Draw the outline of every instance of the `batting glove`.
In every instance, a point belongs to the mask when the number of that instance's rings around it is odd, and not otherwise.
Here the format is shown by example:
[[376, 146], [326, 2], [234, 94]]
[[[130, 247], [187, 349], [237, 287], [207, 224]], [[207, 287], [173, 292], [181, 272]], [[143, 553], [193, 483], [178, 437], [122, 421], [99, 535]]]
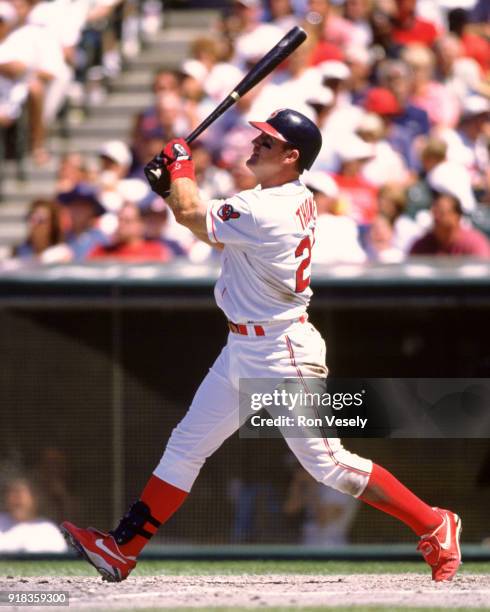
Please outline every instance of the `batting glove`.
[[192, 156], [190, 148], [184, 139], [178, 138], [170, 141], [165, 147], [162, 153], [170, 176], [170, 180], [173, 181], [178, 178], [186, 177], [195, 181], [194, 163], [192, 161]]
[[153, 191], [165, 199], [170, 193], [170, 175], [166, 165], [166, 161], [163, 156], [163, 151], [154, 157], [144, 168], [144, 172], [152, 190]]

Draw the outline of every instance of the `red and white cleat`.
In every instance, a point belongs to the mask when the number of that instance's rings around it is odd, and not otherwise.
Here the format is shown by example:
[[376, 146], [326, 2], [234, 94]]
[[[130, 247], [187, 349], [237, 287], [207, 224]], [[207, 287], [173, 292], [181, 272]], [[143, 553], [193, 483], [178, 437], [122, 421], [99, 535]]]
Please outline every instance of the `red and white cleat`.
[[442, 523], [432, 533], [422, 536], [420, 542], [417, 547], [421, 552], [425, 560], [432, 569], [432, 579], [435, 581], [450, 581], [456, 573], [461, 563], [461, 554], [459, 541], [462, 529], [461, 520], [458, 515], [448, 510], [433, 508], [442, 516]]
[[136, 558], [125, 556], [120, 550], [115, 541], [112, 535], [97, 530], [92, 528], [85, 529], [79, 528], [69, 522], [63, 522], [60, 527], [63, 534], [68, 543], [76, 549], [102, 576], [103, 580], [110, 582], [119, 582], [125, 579], [136, 565]]

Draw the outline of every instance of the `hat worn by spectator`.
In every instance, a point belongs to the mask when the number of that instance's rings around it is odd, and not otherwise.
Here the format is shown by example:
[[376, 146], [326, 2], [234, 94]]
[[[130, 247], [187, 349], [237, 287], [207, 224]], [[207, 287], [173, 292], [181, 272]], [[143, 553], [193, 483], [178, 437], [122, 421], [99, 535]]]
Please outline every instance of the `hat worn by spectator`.
[[322, 193], [328, 197], [333, 198], [337, 198], [339, 194], [339, 189], [337, 184], [333, 178], [325, 172], [315, 171], [307, 171], [302, 175], [302, 180], [308, 188], [314, 191]]
[[106, 211], [99, 199], [95, 187], [87, 183], [79, 183], [70, 191], [59, 194], [57, 198], [60, 203], [66, 206], [70, 206], [75, 202], [84, 202], [91, 203], [94, 209], [95, 216], [102, 216]]
[[472, 118], [477, 116], [486, 114], [490, 112], [490, 103], [487, 98], [477, 95], [473, 95], [466, 97], [463, 103], [463, 107], [461, 117], [462, 120]]
[[132, 155], [127, 145], [123, 141], [113, 140], [105, 142], [99, 149], [98, 153], [100, 157], [105, 157], [122, 166], [130, 166], [132, 159]]
[[321, 63], [318, 67], [320, 69], [321, 75], [324, 80], [347, 80], [351, 74], [350, 70], [346, 64], [342, 62], [335, 60], [330, 60]]
[[235, 44], [235, 50], [237, 58], [242, 62], [249, 63], [255, 62], [262, 58], [271, 49], [271, 45], [279, 42], [282, 34], [281, 30], [272, 24], [263, 23], [259, 26], [250, 32], [239, 37]]
[[314, 106], [321, 106], [325, 107], [330, 106], [334, 104], [334, 95], [331, 89], [324, 86], [319, 85], [313, 89], [309, 95], [306, 100], [307, 104]]
[[367, 113], [360, 118], [356, 131], [359, 133], [374, 133], [376, 134], [383, 133], [384, 127], [383, 121], [378, 114], [374, 113]]
[[208, 72], [206, 68], [203, 63], [195, 59], [186, 59], [182, 64], [181, 69], [180, 69], [183, 75], [192, 77], [197, 81], [202, 84], [207, 76]]
[[260, 0], [235, 0], [235, 4], [240, 4], [248, 8], [255, 8], [260, 6]]
[[352, 135], [344, 140], [337, 146], [337, 153], [342, 163], [345, 162], [367, 160], [374, 156], [374, 150], [372, 145], [366, 142], [356, 135]]
[[164, 213], [168, 212], [168, 206], [163, 198], [156, 196], [151, 190], [148, 195], [138, 202], [137, 201], [137, 205], [142, 215], [153, 213]]
[[468, 213], [475, 209], [476, 203], [472, 189], [470, 175], [464, 166], [454, 162], [448, 161], [444, 161], [433, 168], [427, 175], [427, 181], [431, 189], [438, 193], [452, 196], [459, 201], [465, 213]]
[[18, 18], [17, 13], [15, 9], [10, 2], [0, 1], [0, 20], [8, 24], [11, 24], [16, 22]]
[[364, 109], [369, 112], [384, 116], [387, 116], [399, 114], [402, 110], [394, 94], [389, 89], [377, 87], [379, 88], [371, 88], [364, 99], [363, 104]]
[[349, 62], [354, 62], [359, 63], [365, 65], [369, 65], [373, 63], [371, 55], [366, 47], [358, 44], [350, 44], [344, 51], [345, 59]]

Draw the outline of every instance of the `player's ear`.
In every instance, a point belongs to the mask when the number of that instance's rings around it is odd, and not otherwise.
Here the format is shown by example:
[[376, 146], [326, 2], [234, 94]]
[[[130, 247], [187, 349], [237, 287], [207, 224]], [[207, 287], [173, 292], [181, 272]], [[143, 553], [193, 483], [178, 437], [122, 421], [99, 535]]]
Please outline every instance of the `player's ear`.
[[299, 159], [300, 154], [298, 149], [292, 148], [290, 148], [286, 150], [286, 154], [285, 161], [289, 164], [293, 165], [297, 163]]

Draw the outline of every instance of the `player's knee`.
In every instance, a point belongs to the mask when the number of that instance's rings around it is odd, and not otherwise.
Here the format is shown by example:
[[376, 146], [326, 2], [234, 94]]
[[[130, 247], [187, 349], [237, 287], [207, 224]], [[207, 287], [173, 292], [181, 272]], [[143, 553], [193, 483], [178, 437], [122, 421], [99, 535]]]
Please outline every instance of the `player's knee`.
[[358, 473], [347, 468], [343, 468], [342, 476], [337, 480], [334, 487], [341, 492], [356, 497], [360, 496], [365, 488], [369, 479], [369, 475], [364, 473]]
[[334, 488], [346, 494], [356, 497], [362, 494], [368, 482], [372, 468], [372, 462], [348, 451], [339, 444], [339, 448], [333, 453], [332, 460], [332, 467], [330, 473], [324, 480], [325, 484]]

